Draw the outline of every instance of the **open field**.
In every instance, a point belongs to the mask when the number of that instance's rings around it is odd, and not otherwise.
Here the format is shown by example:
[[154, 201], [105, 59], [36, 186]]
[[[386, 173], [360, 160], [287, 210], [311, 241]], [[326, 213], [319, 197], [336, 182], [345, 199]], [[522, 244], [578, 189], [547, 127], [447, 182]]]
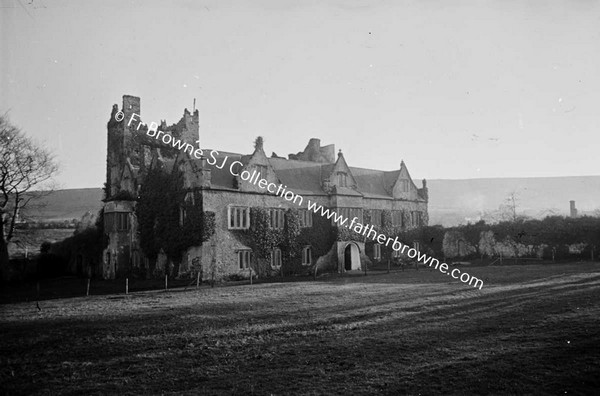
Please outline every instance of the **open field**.
[[486, 281], [481, 291], [449, 279], [435, 271], [412, 271], [364, 276], [322, 278], [315, 282], [279, 283], [139, 293], [41, 301], [39, 311], [35, 302], [0, 305], [0, 383], [5, 394], [172, 394], [440, 394], [591, 394], [600, 390], [600, 264], [594, 263], [469, 268], [468, 272]]

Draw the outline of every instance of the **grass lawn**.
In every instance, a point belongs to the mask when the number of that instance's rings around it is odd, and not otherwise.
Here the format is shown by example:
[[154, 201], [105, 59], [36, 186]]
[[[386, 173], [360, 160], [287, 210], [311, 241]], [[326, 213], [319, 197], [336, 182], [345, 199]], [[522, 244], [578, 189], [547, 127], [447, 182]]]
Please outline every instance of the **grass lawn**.
[[460, 268], [485, 281], [480, 291], [431, 270], [320, 278], [316, 282], [272, 283], [226, 287], [144, 292], [40, 301], [38, 310], [35, 301], [0, 305], [0, 388], [6, 394], [292, 394], [568, 394], [593, 394], [600, 391], [600, 263], [577, 263], [569, 264]]

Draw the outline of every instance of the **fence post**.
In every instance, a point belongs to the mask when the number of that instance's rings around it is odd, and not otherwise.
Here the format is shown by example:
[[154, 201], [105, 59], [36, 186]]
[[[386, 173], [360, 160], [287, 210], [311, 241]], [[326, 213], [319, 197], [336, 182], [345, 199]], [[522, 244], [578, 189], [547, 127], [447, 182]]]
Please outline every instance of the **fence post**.
[[125, 293], [128, 294], [128, 278], [126, 278], [126, 284]]
[[199, 273], [198, 271], [197, 276], [196, 288], [199, 288], [200, 275], [200, 271]]
[[90, 284], [90, 278], [87, 279], [86, 295], [87, 296], [89, 296]]
[[251, 268], [249, 268], [250, 280], [250, 285], [252, 285], [253, 281], [253, 276]]
[[165, 275], [165, 291], [168, 290], [168, 275]]

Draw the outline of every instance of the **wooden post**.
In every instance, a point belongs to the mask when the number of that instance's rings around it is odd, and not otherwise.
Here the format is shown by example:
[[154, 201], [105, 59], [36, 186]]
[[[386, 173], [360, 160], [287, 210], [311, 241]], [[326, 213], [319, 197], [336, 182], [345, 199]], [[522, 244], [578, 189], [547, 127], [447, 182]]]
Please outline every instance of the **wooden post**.
[[126, 278], [126, 284], [125, 293], [128, 294], [128, 278]]
[[197, 276], [196, 288], [199, 288], [200, 275], [200, 271], [199, 273], [198, 271]]
[[315, 282], [317, 278], [317, 269], [318, 271], [317, 265], [315, 265], [314, 278]]
[[251, 268], [249, 268], [250, 281], [250, 285], [252, 285], [253, 281], [253, 276]]
[[90, 284], [90, 278], [87, 279], [86, 295], [87, 296], [89, 296]]
[[165, 275], [165, 291], [168, 290], [168, 275]]

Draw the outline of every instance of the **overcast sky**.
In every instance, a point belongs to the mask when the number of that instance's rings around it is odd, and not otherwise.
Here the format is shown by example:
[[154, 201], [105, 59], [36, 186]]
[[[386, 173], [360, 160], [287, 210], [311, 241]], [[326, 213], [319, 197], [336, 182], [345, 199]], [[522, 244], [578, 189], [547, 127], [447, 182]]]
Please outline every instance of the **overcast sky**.
[[123, 94], [140, 96], [142, 117], [147, 122], [166, 119], [169, 124], [179, 121], [184, 108], [192, 109], [194, 97], [199, 110], [202, 146], [250, 154], [255, 136], [263, 135], [267, 154], [285, 155], [301, 151], [312, 136], [343, 151], [349, 165], [387, 170], [397, 169], [403, 158], [414, 179], [591, 175], [600, 175], [600, 1], [592, 1], [230, 1], [104, 1], [0, 0], [0, 112], [7, 112], [12, 122], [53, 149], [63, 168], [58, 180], [63, 188], [101, 187], [106, 177], [106, 126], [113, 103], [121, 104]]

